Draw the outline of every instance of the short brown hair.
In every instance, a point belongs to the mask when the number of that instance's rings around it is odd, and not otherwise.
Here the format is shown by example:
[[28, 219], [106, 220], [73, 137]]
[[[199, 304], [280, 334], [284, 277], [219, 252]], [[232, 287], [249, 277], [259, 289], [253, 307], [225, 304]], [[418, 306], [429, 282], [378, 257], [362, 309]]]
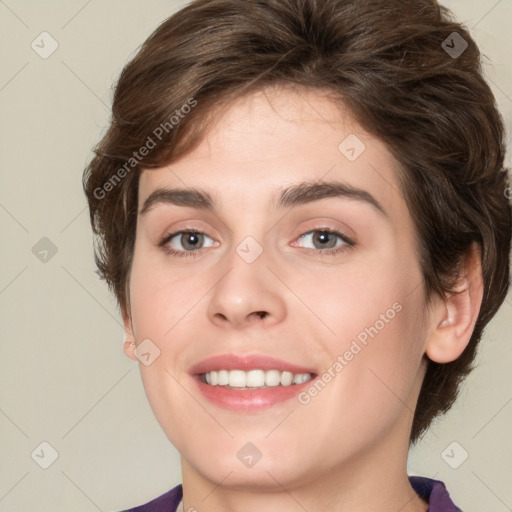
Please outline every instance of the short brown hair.
[[[462, 355], [451, 363], [439, 364], [429, 360], [413, 422], [410, 442], [416, 441], [436, 416], [447, 411], [456, 398], [460, 382], [469, 373], [484, 328], [504, 301], [509, 287], [509, 259], [512, 227], [508, 180], [504, 164], [504, 127], [492, 93], [482, 76], [479, 50], [466, 29], [454, 21], [449, 11], [430, 0], [195, 0], [160, 25], [122, 71], [115, 90], [111, 123], [84, 175], [84, 188], [88, 199], [93, 230], [96, 235], [95, 258], [100, 276], [106, 280], [117, 299], [123, 314], [129, 310], [128, 284], [134, 247], [137, 210], [138, 178], [142, 169], [156, 168], [171, 163], [197, 146], [220, 105], [268, 86], [288, 85], [331, 90], [366, 130], [382, 139], [399, 163], [399, 179], [417, 231], [418, 247], [427, 297], [450, 293], [462, 258], [475, 241], [481, 248], [484, 285], [484, 299], [471, 340]], [[458, 56], [449, 50], [456, 45], [464, 50]]]

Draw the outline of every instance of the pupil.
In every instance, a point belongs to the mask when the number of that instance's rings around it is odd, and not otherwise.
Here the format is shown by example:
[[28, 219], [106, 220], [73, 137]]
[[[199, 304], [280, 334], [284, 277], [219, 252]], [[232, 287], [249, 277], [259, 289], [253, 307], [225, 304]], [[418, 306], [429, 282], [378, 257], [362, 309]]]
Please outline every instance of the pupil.
[[186, 248], [188, 244], [189, 246], [190, 244], [193, 249], [196, 246], [199, 241], [199, 234], [195, 233], [186, 233], [185, 238], [186, 242], [183, 244]]
[[329, 241], [328, 239], [331, 234], [332, 233], [320, 231], [317, 237], [316, 236], [317, 240], [318, 241], [322, 244], [320, 245], [326, 245], [330, 242]]

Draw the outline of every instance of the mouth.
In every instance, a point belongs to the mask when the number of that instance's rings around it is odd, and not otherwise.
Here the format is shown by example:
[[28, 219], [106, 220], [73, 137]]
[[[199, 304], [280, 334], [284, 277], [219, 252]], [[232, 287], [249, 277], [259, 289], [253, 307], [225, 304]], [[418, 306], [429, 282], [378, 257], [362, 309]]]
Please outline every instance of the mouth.
[[257, 412], [293, 398], [319, 375], [311, 368], [300, 366], [281, 360], [264, 356], [242, 356], [231, 354], [227, 354], [207, 359], [194, 366], [189, 373], [194, 379], [204, 397], [221, 408], [242, 412]]

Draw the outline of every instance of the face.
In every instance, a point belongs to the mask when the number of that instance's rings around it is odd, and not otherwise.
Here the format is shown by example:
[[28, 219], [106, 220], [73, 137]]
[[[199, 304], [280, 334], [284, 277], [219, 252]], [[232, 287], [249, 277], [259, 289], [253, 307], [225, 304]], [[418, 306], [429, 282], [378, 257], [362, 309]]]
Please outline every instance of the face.
[[[277, 481], [288, 488], [322, 476], [345, 473], [347, 478], [376, 458], [407, 453], [409, 429], [424, 370], [426, 324], [423, 288], [411, 217], [398, 184], [396, 163], [382, 142], [365, 132], [347, 113], [320, 92], [282, 89], [252, 94], [229, 106], [194, 152], [164, 168], [144, 171], [140, 177], [138, 222], [130, 284], [130, 317], [125, 318], [126, 337], [135, 341], [145, 391], [158, 422], [182, 456], [183, 468], [204, 478], [230, 486], [275, 486]], [[127, 343], [126, 354], [135, 358]]]

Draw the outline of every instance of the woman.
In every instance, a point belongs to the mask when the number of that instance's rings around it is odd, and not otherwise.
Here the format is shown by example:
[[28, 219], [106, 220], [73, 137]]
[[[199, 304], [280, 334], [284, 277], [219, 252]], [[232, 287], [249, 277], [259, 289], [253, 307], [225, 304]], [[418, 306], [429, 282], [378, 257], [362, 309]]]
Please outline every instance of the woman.
[[133, 511], [182, 510], [305, 510], [435, 512], [458, 511], [442, 482], [406, 475], [407, 450], [455, 400], [459, 384], [469, 372], [482, 331], [503, 302], [508, 289], [511, 216], [504, 160], [503, 126], [491, 92], [480, 73], [479, 52], [469, 33], [433, 0], [202, 0], [193, 2], [160, 25], [123, 71], [115, 91], [111, 124], [83, 178], [93, 227], [98, 237], [96, 264], [118, 299], [126, 331], [125, 354], [139, 363], [146, 394], [160, 426], [181, 455], [183, 484]]

